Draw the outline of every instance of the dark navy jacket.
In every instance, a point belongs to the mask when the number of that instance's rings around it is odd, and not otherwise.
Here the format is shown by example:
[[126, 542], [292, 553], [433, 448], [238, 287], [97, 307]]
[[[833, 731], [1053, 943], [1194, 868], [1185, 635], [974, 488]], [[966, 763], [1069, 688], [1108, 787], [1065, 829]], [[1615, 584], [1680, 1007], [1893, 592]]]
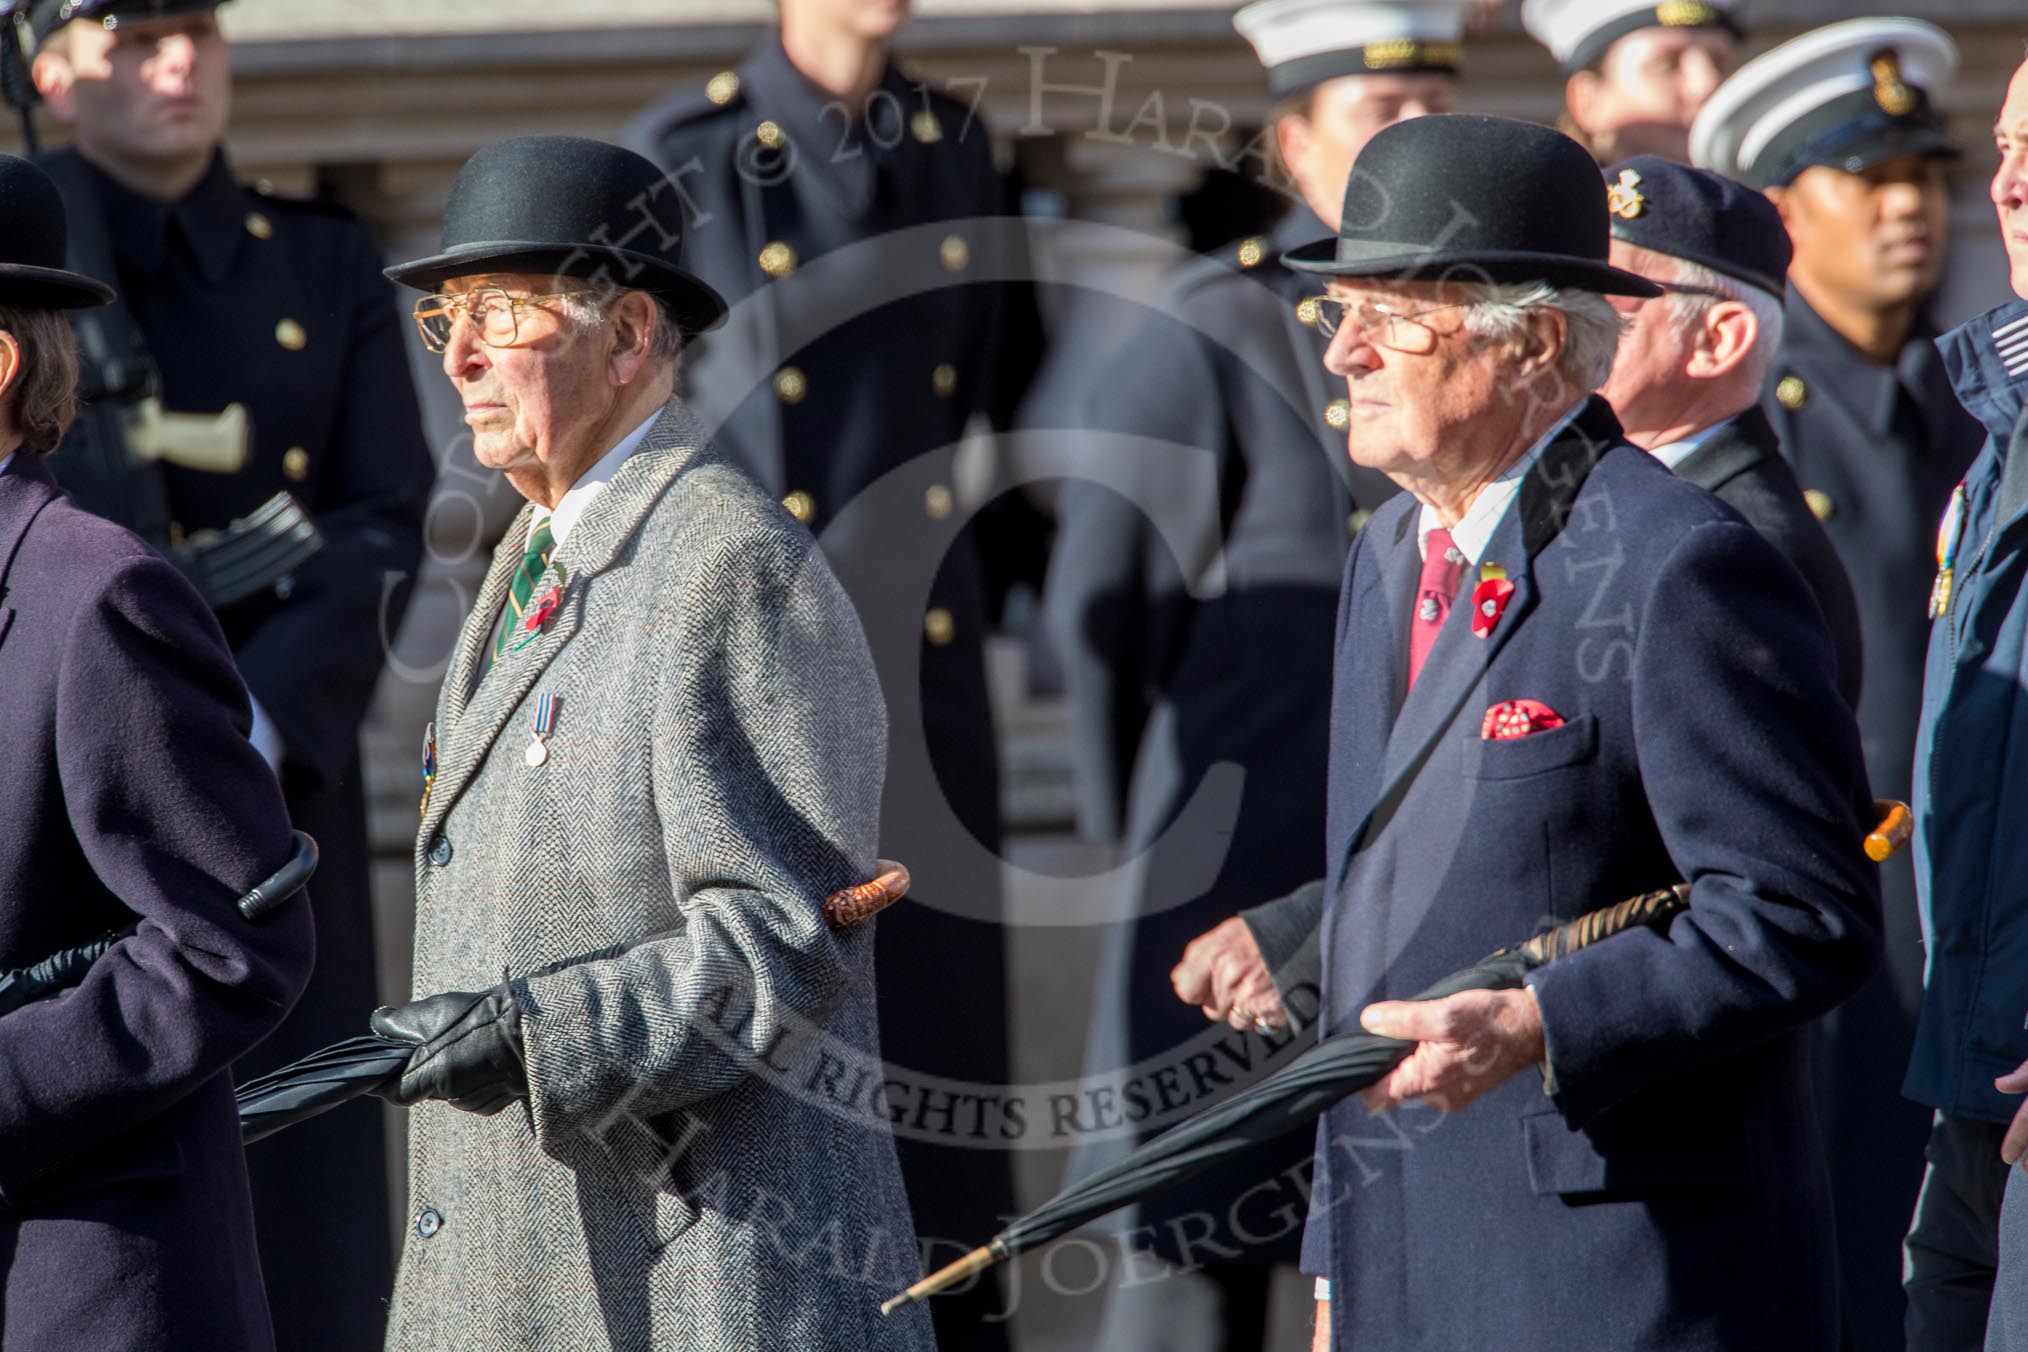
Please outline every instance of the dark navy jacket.
[[2028, 698], [2022, 689], [2028, 637], [2028, 512], [1996, 520], [2000, 481], [2028, 399], [2028, 363], [2014, 346], [2011, 368], [1995, 342], [2028, 335], [2028, 302], [2015, 302], [1965, 324], [1938, 341], [1963, 406], [1987, 428], [1988, 439], [1963, 484], [1964, 504], [1949, 606], [1932, 626], [1915, 771], [1915, 863], [1928, 955], [1923, 1003], [1905, 1093], [1950, 1114], [2002, 1123], [2010, 1120], [2020, 1100], [1995, 1091], [1991, 1081], [2028, 1057], [2028, 848], [2020, 829], [2028, 820], [2028, 775], [2021, 772], [2028, 735]]
[[192, 587], [136, 537], [71, 505], [39, 462], [19, 457], [0, 477], [0, 679], [10, 731], [0, 781], [8, 828], [0, 834], [0, 969], [18, 967], [138, 922], [75, 990], [0, 1016], [0, 1347], [253, 1350], [272, 1346], [228, 1065], [278, 1025], [307, 980], [313, 957], [311, 910], [300, 897], [256, 924], [242, 919], [233, 900], [291, 857], [290, 825], [274, 775], [247, 742], [249, 700], [218, 627]]
[[[1403, 997], [1536, 928], [1681, 879], [1693, 884], [1692, 907], [1665, 930], [1622, 933], [1534, 974], [1556, 1093], [1535, 1073], [1519, 1075], [1451, 1118], [1415, 1110], [1377, 1118], [1349, 1098], [1324, 1119], [1304, 1267], [1333, 1279], [1333, 1346], [1343, 1352], [1453, 1348], [1833, 1349], [1839, 1338], [1829, 1199], [1808, 1082], [1805, 1023], [1859, 987], [1879, 961], [1878, 878], [1859, 846], [1870, 802], [1857, 729], [1840, 695], [1825, 623], [1800, 574], [1731, 509], [1625, 442], [1608, 408], [1596, 398], [1545, 450], [1479, 562], [1505, 566], [1516, 589], [1487, 638], [1471, 632], [1472, 605], [1455, 606], [1414, 689], [1403, 698], [1410, 607], [1420, 569], [1412, 499], [1379, 511], [1347, 563], [1332, 714], [1324, 1028], [1346, 1030], [1370, 1000]], [[1524, 698], [1548, 704], [1564, 725], [1514, 740], [1485, 740], [1481, 720], [1493, 704]]]

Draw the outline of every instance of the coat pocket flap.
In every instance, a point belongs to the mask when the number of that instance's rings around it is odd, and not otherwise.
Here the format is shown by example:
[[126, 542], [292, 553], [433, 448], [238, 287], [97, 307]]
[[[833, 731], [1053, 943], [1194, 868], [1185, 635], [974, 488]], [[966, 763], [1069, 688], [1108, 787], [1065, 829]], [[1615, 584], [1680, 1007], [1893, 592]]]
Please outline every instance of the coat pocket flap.
[[1462, 772], [1468, 779], [1493, 780], [1519, 778], [1591, 760], [1598, 750], [1598, 721], [1596, 715], [1587, 713], [1573, 718], [1562, 726], [1518, 738], [1487, 740], [1475, 729], [1464, 738]]

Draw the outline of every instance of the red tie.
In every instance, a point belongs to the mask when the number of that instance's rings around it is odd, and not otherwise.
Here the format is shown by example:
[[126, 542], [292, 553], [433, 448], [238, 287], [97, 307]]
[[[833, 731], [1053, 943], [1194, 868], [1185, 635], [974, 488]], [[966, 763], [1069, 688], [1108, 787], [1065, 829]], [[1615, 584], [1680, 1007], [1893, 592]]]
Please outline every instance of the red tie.
[[1423, 561], [1412, 624], [1408, 682], [1412, 688], [1448, 614], [1460, 584], [1465, 561], [1463, 554], [1455, 546], [1449, 530], [1439, 528], [1431, 531], [1425, 540]]

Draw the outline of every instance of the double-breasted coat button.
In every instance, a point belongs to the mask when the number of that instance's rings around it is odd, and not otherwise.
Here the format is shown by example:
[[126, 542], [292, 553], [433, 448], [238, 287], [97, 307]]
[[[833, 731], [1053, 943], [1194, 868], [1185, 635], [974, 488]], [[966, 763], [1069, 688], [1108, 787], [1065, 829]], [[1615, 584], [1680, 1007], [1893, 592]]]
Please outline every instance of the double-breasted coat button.
[[756, 126], [754, 132], [755, 139], [763, 146], [769, 149], [779, 149], [785, 143], [786, 137], [780, 125], [772, 120], [764, 120]]
[[707, 98], [715, 105], [723, 106], [736, 96], [740, 88], [740, 79], [734, 71], [726, 70], [716, 74], [706, 83], [705, 90]]
[[943, 266], [947, 271], [956, 272], [964, 270], [968, 266], [970, 256], [968, 243], [961, 235], [953, 234], [944, 238], [940, 246], [940, 258]]
[[1314, 297], [1305, 299], [1299, 303], [1296, 309], [1296, 314], [1300, 323], [1307, 327], [1315, 327], [1318, 322], [1319, 314], [1318, 301]]
[[925, 512], [932, 519], [940, 520], [948, 517], [953, 509], [954, 502], [951, 490], [946, 485], [936, 484], [927, 489], [925, 495]]
[[427, 1240], [434, 1237], [444, 1226], [444, 1217], [435, 1207], [425, 1206], [419, 1210], [415, 1222], [415, 1231], [420, 1238]]
[[783, 497], [783, 505], [798, 521], [807, 526], [813, 521], [817, 509], [813, 495], [804, 490], [795, 490]]
[[284, 318], [277, 323], [275, 330], [275, 340], [284, 349], [290, 351], [301, 351], [308, 343], [307, 333], [299, 322], [291, 318]]
[[285, 477], [294, 482], [302, 482], [308, 477], [311, 461], [307, 450], [299, 446], [291, 448], [285, 452], [282, 462], [282, 470]]
[[1346, 430], [1349, 426], [1350, 403], [1348, 399], [1333, 400], [1326, 408], [1324, 415], [1327, 425], [1336, 430]]
[[1803, 379], [1790, 373], [1778, 382], [1776, 389], [1776, 400], [1785, 408], [1791, 411], [1799, 410], [1808, 402], [1809, 390]]
[[1242, 241], [1237, 250], [1237, 261], [1242, 269], [1251, 269], [1257, 267], [1265, 257], [1266, 243], [1263, 238], [1256, 236]]
[[429, 851], [428, 857], [431, 863], [438, 867], [447, 866], [453, 857], [453, 847], [447, 836], [439, 835]]
[[956, 637], [956, 627], [954, 618], [948, 609], [941, 607], [934, 607], [925, 614], [924, 626], [925, 636], [933, 646], [948, 646]]
[[274, 232], [273, 225], [269, 217], [258, 211], [248, 213], [244, 219], [244, 225], [247, 232], [256, 239], [263, 240], [270, 239]]
[[784, 404], [792, 405], [800, 403], [807, 394], [808, 384], [804, 373], [797, 367], [785, 366], [774, 377], [774, 388], [778, 398]]
[[782, 278], [794, 272], [798, 264], [798, 257], [793, 247], [782, 241], [773, 241], [764, 246], [758, 256], [758, 262], [762, 271], [771, 278]]
[[932, 373], [932, 383], [935, 394], [941, 398], [949, 398], [955, 393], [958, 383], [958, 374], [955, 366], [948, 363], [941, 363], [935, 367]]

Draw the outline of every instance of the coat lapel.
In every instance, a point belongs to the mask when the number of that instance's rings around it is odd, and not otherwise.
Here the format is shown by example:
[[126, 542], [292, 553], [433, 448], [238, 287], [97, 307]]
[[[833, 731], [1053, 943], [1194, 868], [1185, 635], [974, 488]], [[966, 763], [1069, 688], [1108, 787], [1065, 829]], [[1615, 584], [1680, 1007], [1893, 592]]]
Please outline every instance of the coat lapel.
[[[1469, 568], [1459, 595], [1413, 689], [1404, 698], [1387, 741], [1377, 794], [1359, 826], [1346, 839], [1347, 860], [1370, 837], [1383, 830], [1439, 742], [1455, 727], [1460, 711], [1499, 654], [1535, 607], [1538, 593], [1533, 567], [1538, 554], [1559, 534], [1594, 463], [1622, 438], [1618, 423], [1602, 400], [1594, 396], [1576, 418], [1546, 447], [1525, 480], [1516, 503], [1497, 528], [1479, 562], [1503, 565], [1515, 589], [1492, 632], [1483, 639], [1472, 633], [1471, 593], [1479, 581], [1480, 567]], [[1406, 546], [1395, 551], [1397, 563], [1386, 583], [1397, 654], [1406, 654], [1407, 609], [1416, 582], [1404, 573], [1421, 573], [1411, 511]], [[1405, 679], [1405, 661], [1397, 657], [1397, 689]]]
[[522, 556], [530, 509], [524, 509], [499, 546], [478, 599], [463, 628], [449, 671], [440, 738], [438, 773], [418, 837], [427, 842], [481, 768], [508, 721], [580, 626], [592, 579], [609, 568], [674, 477], [691, 462], [703, 432], [683, 403], [673, 399], [643, 442], [576, 523], [535, 588], [537, 597], [561, 581], [563, 601], [541, 634], [517, 649], [514, 640], [490, 669], [479, 675], [486, 647], [493, 639], [512, 575]]

